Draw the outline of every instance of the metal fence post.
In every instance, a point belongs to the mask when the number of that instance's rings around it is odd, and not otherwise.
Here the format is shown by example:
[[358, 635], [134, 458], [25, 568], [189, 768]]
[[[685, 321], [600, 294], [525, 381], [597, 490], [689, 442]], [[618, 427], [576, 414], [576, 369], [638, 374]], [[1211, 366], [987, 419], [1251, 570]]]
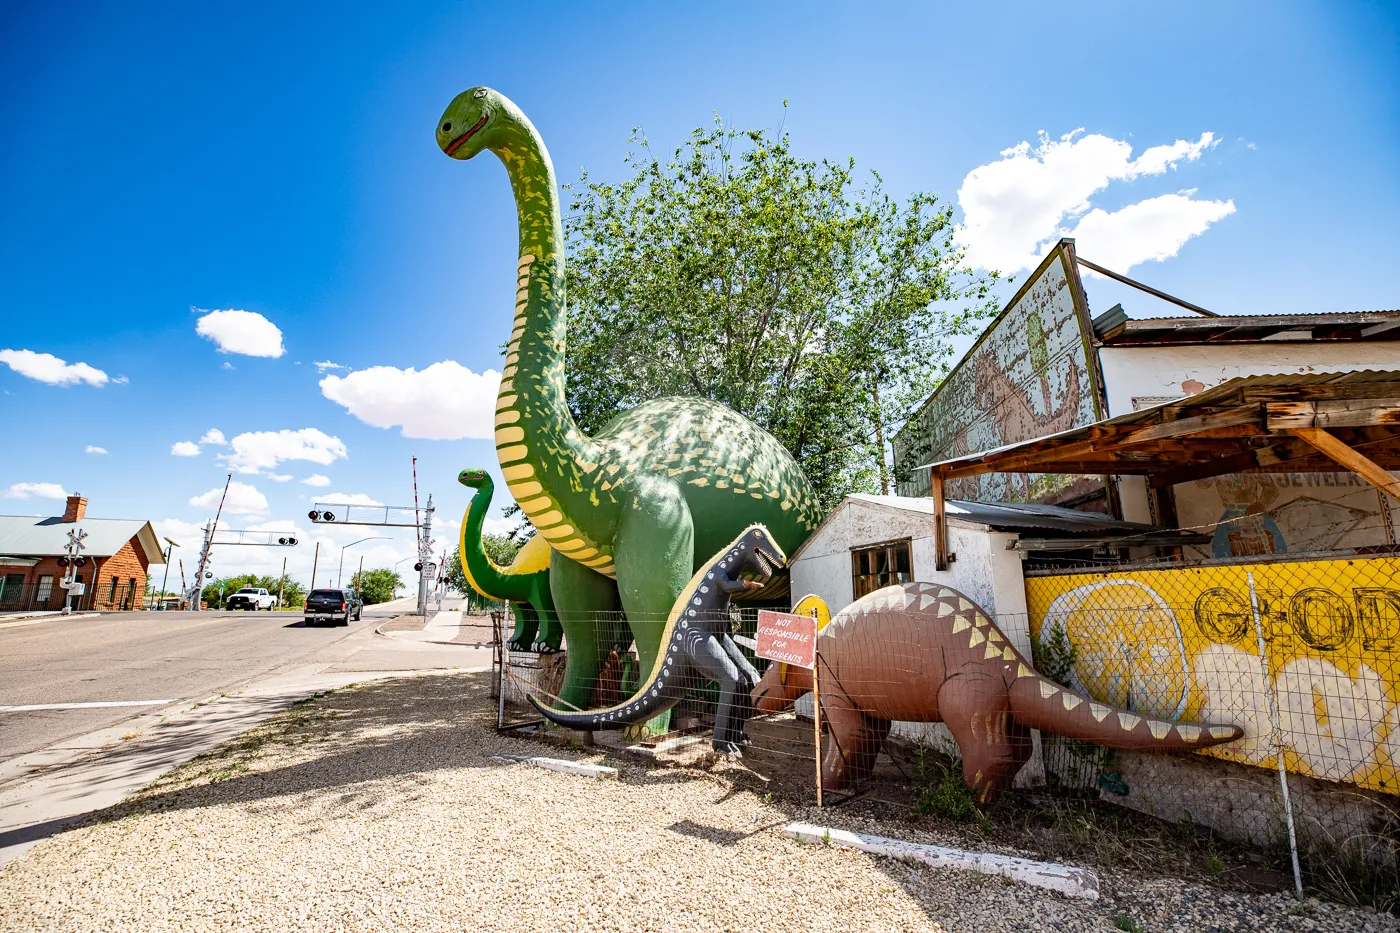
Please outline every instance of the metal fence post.
[[1295, 827], [1283, 753], [1283, 745], [1276, 691], [1270, 672], [1253, 571], [1247, 573], [1250, 600], [1260, 659], [1260, 663], [1269, 699], [1271, 725], [1273, 741], [1286, 821], [1296, 897], [1303, 898], [1303, 890]]

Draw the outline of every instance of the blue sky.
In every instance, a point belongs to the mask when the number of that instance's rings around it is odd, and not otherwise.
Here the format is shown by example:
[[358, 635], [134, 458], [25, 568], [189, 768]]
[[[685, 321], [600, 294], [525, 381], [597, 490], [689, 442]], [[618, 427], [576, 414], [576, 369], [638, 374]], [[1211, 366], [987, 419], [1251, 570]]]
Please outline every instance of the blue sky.
[[[1400, 251], [1400, 17], [1395, 4], [1173, 4], [1145, 10], [1104, 3], [999, 5], [859, 4], [555, 5], [438, 3], [305, 5], [246, 3], [230, 11], [190, 4], [8, 5], [0, 23], [0, 127], [0, 305], [5, 323], [0, 371], [0, 513], [53, 513], [52, 486], [84, 492], [95, 515], [152, 518], [181, 542], [188, 566], [206, 508], [195, 503], [229, 472], [252, 489], [232, 527], [306, 527], [309, 501], [334, 493], [401, 505], [411, 500], [410, 456], [418, 455], [420, 486], [455, 520], [469, 499], [454, 478], [462, 467], [495, 464], [488, 439], [403, 437], [408, 433], [471, 434], [477, 395], [487, 396], [512, 304], [515, 221], [503, 170], [490, 158], [455, 164], [438, 153], [431, 132], [445, 103], [464, 87], [487, 83], [514, 98], [540, 127], [564, 182], [585, 166], [597, 177], [618, 177], [629, 129], [640, 125], [657, 148], [669, 149], [714, 112], [742, 125], [786, 125], [799, 152], [879, 170], [892, 193], [931, 189], [957, 204], [960, 189], [978, 229], [968, 253], [1005, 263], [1032, 256], [1045, 237], [1079, 229], [1081, 253], [1221, 313], [1349, 311], [1400, 306], [1393, 259]], [[279, 356], [226, 352], [195, 328], [213, 310], [257, 313], [281, 331]], [[1120, 301], [1138, 317], [1166, 312], [1147, 297], [1092, 279], [1088, 299], [1097, 313]], [[205, 329], [270, 353], [253, 317], [208, 318]], [[279, 568], [282, 552], [225, 549], [217, 571]], [[411, 553], [404, 536], [352, 549], [381, 566]], [[313, 548], [301, 546], [290, 563], [306, 579]], [[425, 393], [415, 412], [394, 407], [407, 390]], [[359, 536], [347, 530], [323, 536], [332, 549]], [[215, 428], [227, 443], [197, 443]]]

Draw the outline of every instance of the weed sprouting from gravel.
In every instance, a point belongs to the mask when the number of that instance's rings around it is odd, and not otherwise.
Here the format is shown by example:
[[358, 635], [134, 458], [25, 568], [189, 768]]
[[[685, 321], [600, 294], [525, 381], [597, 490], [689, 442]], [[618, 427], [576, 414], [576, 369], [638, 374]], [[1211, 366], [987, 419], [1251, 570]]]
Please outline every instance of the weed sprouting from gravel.
[[1141, 933], [1141, 928], [1136, 921], [1129, 917], [1125, 916], [1119, 916], [1114, 919], [1114, 928], [1125, 933]]

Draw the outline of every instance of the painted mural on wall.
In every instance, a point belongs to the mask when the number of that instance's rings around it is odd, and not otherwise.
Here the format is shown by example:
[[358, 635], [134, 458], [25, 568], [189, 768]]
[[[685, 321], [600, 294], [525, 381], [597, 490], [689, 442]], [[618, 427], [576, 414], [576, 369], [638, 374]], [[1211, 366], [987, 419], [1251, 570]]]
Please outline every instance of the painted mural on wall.
[[[1400, 794], [1400, 558], [1344, 560], [1279, 562], [1152, 571], [1031, 577], [1026, 580], [1032, 636], [1054, 658], [1072, 657], [1071, 682], [1100, 701], [1170, 719], [1232, 722], [1246, 729], [1243, 739], [1202, 752], [1246, 764], [1275, 768], [1280, 743], [1285, 767], [1294, 772]], [[1254, 575], [1258, 622], [1249, 589], [1249, 573]], [[1271, 692], [1278, 711], [1278, 742], [1271, 714]]]
[[[928, 463], [978, 452], [1088, 424], [1097, 420], [1095, 389], [1088, 362], [1083, 317], [1076, 311], [1067, 257], [1063, 246], [1057, 246], [934, 394], [895, 437], [893, 445], [899, 494], [918, 497], [929, 493], [927, 474], [912, 468]], [[982, 501], [1041, 501], [1062, 490], [1077, 478], [1043, 474], [995, 474], [952, 481], [945, 492], [949, 497]]]
[[1396, 517], [1387, 500], [1373, 486], [1350, 472], [1287, 474], [1235, 474], [1200, 480], [1174, 487], [1180, 526], [1205, 529], [1215, 526], [1211, 546], [1187, 549], [1196, 558], [1246, 557], [1279, 554], [1304, 554], [1340, 548], [1380, 546], [1397, 543]]

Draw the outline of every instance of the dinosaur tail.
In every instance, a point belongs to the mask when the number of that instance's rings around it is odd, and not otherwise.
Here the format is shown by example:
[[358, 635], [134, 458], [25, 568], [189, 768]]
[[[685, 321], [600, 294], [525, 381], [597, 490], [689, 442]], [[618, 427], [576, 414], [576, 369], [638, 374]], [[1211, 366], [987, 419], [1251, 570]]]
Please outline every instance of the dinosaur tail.
[[565, 712], [546, 707], [532, 694], [527, 697], [530, 703], [548, 720], [566, 728], [589, 731], [596, 730], [621, 729], [631, 724], [644, 722], [674, 707], [684, 696], [684, 690], [667, 688], [657, 684], [650, 684], [646, 689], [623, 703], [603, 709], [574, 712]]
[[1027, 726], [1112, 748], [1149, 750], [1198, 749], [1226, 743], [1243, 737], [1243, 730], [1232, 725], [1177, 722], [1155, 718], [1110, 706], [1060, 686], [1038, 675], [1018, 677], [1009, 688], [1010, 711], [1016, 720]]

